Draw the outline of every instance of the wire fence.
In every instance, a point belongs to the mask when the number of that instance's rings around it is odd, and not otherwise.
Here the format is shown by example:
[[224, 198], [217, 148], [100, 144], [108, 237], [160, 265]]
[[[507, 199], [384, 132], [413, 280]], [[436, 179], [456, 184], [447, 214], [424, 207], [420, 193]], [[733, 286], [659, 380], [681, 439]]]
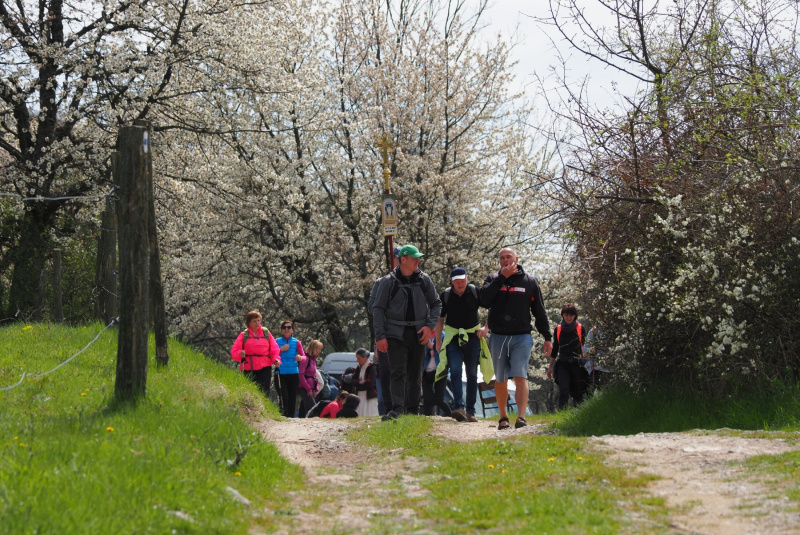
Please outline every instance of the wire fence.
[[113, 185], [108, 193], [93, 195], [64, 196], [52, 197], [36, 196], [26, 197], [20, 194], [7, 192], [0, 192], [0, 197], [14, 198], [23, 202], [52, 202], [68, 200], [85, 200], [108, 199], [106, 198], [116, 199], [114, 192], [115, 188]]
[[114, 325], [119, 323], [119, 318], [112, 318], [108, 325], [107, 325], [96, 335], [94, 339], [90, 342], [82, 349], [64, 361], [48, 371], [36, 374], [31, 374], [24, 372], [18, 382], [7, 387], [0, 388], [0, 392], [10, 391], [22, 384], [27, 377], [36, 378], [45, 376], [55, 371], [64, 366], [81, 354], [99, 339], [100, 336], [108, 329]]

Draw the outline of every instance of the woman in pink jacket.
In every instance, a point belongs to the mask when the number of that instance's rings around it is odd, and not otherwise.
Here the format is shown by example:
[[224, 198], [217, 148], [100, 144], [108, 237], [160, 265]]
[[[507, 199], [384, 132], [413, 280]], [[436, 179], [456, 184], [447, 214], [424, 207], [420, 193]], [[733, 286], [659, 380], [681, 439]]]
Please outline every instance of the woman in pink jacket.
[[246, 330], [239, 334], [231, 349], [231, 355], [234, 360], [240, 363], [239, 368], [249, 378], [257, 384], [264, 394], [268, 397], [271, 380], [273, 365], [280, 365], [280, 350], [273, 336], [268, 330], [264, 331], [261, 325], [262, 316], [258, 310], [252, 310], [245, 316]]

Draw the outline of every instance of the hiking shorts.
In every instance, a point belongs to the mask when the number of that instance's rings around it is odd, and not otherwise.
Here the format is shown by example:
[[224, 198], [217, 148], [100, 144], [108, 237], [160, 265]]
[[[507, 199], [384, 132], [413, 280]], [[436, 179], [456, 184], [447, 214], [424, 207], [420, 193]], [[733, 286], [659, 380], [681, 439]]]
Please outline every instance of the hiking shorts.
[[531, 334], [506, 335], [498, 334], [491, 334], [488, 343], [493, 361], [495, 376], [498, 381], [503, 382], [512, 377], [527, 377], [531, 352], [533, 345], [533, 339]]

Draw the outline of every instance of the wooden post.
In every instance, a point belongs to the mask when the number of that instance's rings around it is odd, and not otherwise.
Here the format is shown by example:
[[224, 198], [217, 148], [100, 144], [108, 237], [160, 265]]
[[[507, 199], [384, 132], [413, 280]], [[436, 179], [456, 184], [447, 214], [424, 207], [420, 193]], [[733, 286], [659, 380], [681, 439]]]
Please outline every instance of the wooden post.
[[131, 401], [144, 396], [146, 392], [149, 321], [148, 313], [149, 289], [149, 217], [147, 188], [152, 174], [152, 161], [149, 149], [149, 132], [146, 127], [128, 126], [119, 128], [118, 138], [119, 160], [116, 188], [118, 199], [118, 211], [120, 324], [119, 328], [115, 396], [118, 401]]
[[62, 253], [61, 249], [53, 249], [53, 321], [56, 323], [64, 323], [62, 288]]
[[[150, 279], [150, 293], [151, 313], [153, 320], [156, 350], [156, 362], [158, 366], [166, 366], [169, 360], [168, 349], [168, 331], [163, 286], [161, 278], [160, 254], [158, 241], [154, 197], [154, 184], [152, 172], [148, 176], [148, 184], [147, 188], [148, 196], [149, 225], [150, 263], [149, 269]], [[150, 127], [150, 123], [146, 121], [136, 121], [136, 126]], [[149, 150], [152, 158], [152, 142]]]

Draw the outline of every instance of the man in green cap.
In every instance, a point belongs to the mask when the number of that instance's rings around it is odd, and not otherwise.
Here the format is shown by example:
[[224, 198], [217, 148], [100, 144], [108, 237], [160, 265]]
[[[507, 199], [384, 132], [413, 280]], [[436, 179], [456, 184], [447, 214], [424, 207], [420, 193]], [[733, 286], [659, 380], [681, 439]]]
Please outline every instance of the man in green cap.
[[405, 413], [416, 414], [418, 410], [425, 345], [430, 338], [438, 320], [442, 305], [431, 278], [419, 269], [420, 259], [424, 256], [414, 245], [405, 245], [398, 251], [399, 265], [387, 275], [376, 280], [370, 298], [370, 310], [372, 314], [377, 350], [388, 354], [392, 408], [382, 419], [387, 420], [394, 419]]

